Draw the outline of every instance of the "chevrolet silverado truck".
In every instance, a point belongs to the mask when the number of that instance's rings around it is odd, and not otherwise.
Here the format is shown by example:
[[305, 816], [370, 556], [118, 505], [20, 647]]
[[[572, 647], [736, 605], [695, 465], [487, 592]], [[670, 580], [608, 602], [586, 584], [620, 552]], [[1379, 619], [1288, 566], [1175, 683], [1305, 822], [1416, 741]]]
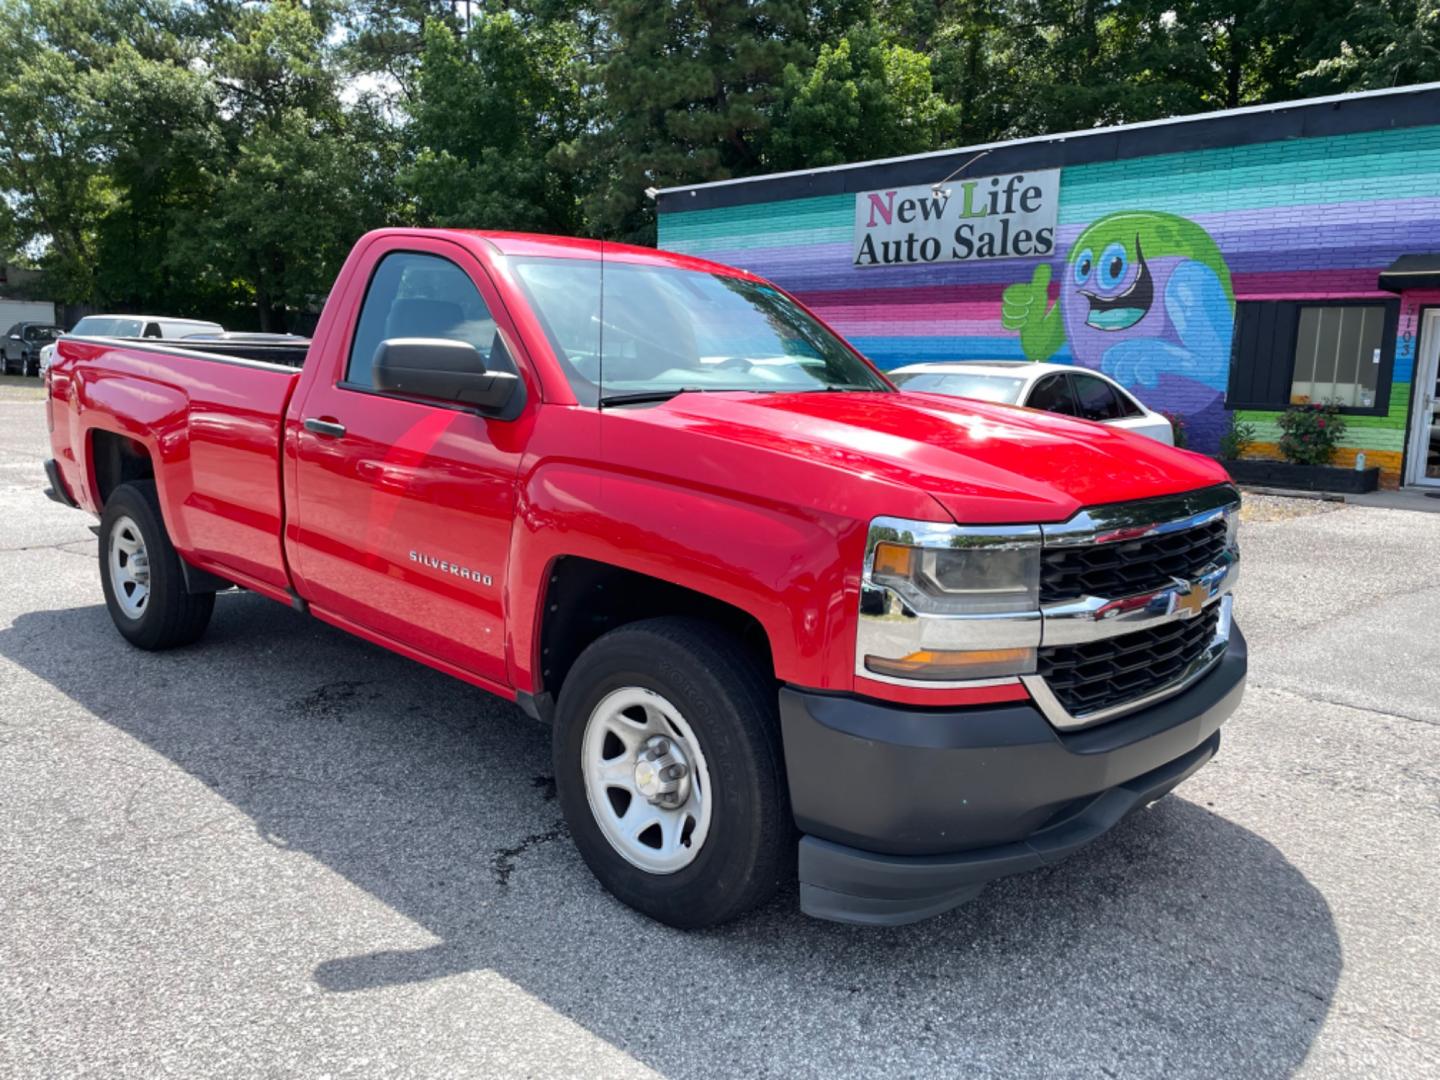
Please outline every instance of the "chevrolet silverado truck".
[[569, 832], [596, 879], [625, 903], [672, 926], [702, 927], [741, 915], [798, 876], [800, 908], [822, 918], [870, 924], [908, 923], [966, 902], [991, 879], [1055, 862], [1173, 788], [1211, 759], [1243, 691], [1247, 649], [1232, 616], [1239, 496], [1216, 462], [1099, 424], [1008, 406], [900, 390], [790, 295], [753, 275], [697, 259], [609, 243], [486, 232], [405, 229], [368, 233], [348, 256], [309, 344], [65, 337], [47, 374], [51, 497], [98, 515], [100, 587], [118, 632], [144, 650], [187, 645], [202, 636], [219, 590], [247, 589], [501, 696], [552, 727], [554, 778]]

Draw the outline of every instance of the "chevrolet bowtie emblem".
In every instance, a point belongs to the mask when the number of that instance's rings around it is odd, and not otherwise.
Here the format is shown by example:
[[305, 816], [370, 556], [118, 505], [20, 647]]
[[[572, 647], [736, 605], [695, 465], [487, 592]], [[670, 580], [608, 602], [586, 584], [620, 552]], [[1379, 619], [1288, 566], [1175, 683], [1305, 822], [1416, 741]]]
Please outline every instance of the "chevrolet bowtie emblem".
[[1182, 619], [1188, 619], [1200, 614], [1210, 591], [1200, 583], [1181, 582], [1177, 581], [1170, 610]]

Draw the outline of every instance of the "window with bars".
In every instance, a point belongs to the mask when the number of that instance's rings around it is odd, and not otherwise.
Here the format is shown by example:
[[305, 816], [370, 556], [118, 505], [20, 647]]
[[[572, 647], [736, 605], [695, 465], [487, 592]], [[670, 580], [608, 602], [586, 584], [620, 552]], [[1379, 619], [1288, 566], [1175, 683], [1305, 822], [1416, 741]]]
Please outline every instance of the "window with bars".
[[1348, 408], [1373, 408], [1376, 398], [1383, 351], [1384, 308], [1377, 306], [1339, 306], [1302, 306], [1299, 311], [1290, 400], [1292, 404], [1333, 402]]
[[1238, 302], [1226, 406], [1232, 409], [1282, 409], [1292, 404], [1337, 402], [1345, 414], [1384, 415], [1388, 409], [1399, 304], [1395, 301], [1356, 301], [1319, 304], [1296, 301]]

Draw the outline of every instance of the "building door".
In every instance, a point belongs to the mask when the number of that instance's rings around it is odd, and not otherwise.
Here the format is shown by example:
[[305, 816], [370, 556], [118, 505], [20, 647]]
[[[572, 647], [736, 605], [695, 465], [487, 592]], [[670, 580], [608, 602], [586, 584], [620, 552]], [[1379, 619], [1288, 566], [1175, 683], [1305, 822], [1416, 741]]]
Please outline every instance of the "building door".
[[1407, 479], [1410, 483], [1440, 488], [1440, 309], [1430, 309], [1424, 313], [1417, 356], [1413, 394], [1414, 413]]

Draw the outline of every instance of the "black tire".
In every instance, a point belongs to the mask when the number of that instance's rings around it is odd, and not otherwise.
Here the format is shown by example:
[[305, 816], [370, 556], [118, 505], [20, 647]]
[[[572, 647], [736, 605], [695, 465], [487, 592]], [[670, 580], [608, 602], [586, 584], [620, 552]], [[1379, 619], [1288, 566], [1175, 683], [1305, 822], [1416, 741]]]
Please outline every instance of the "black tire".
[[[558, 798], [577, 849], [600, 883], [621, 901], [660, 922], [683, 929], [707, 927], [738, 917], [770, 898], [784, 881], [793, 878], [796, 844], [780, 745], [775, 684], [733, 636], [713, 624], [690, 618], [670, 617], [640, 621], [612, 631], [591, 644], [578, 658], [564, 681], [558, 703], [552, 746]], [[698, 739], [710, 775], [712, 804], [708, 836], [690, 864], [670, 874], [641, 870], [621, 855], [602, 832], [587, 798], [582, 762], [585, 729], [596, 707], [608, 693], [631, 685], [655, 691], [675, 706]]]
[[[118, 630], [132, 644], [145, 650], [162, 650], [192, 643], [204, 633], [214, 608], [214, 593], [187, 593], [181, 563], [165, 528], [154, 480], [124, 483], [110, 494], [101, 517], [99, 563], [101, 580], [107, 607]], [[128, 517], [143, 538], [149, 568], [148, 595], [137, 617], [127, 613], [116, 596], [110, 565], [110, 550], [117, 523]]]

